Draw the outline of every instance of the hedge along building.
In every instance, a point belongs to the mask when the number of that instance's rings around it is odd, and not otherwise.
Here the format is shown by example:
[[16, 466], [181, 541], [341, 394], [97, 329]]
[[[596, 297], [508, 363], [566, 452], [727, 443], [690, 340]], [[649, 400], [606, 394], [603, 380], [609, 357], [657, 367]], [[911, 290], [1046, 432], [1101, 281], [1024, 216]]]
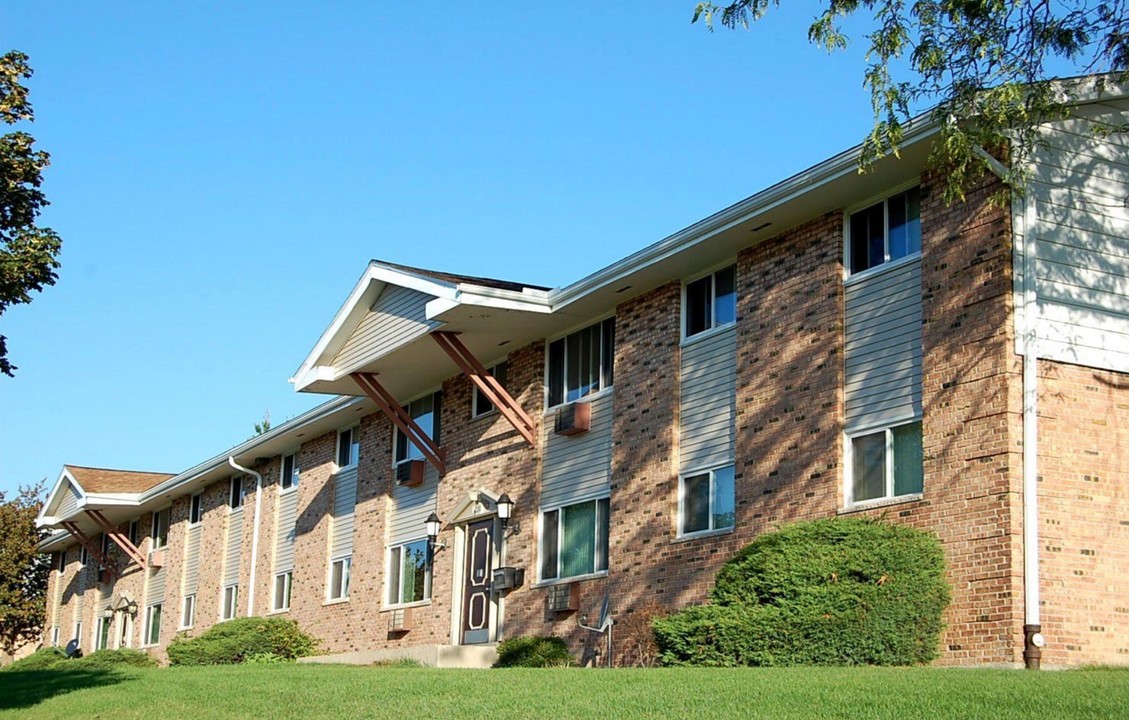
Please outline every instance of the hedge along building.
[[[616, 620], [653, 605], [669, 609], [703, 601], [720, 564], [755, 536], [789, 521], [840, 514], [877, 516], [935, 531], [943, 540], [953, 594], [939, 662], [1016, 664], [1037, 657], [1036, 631], [1047, 639], [1041, 658], [1049, 664], [1124, 663], [1129, 657], [1127, 419], [1129, 412], [1129, 154], [1123, 136], [1096, 137], [1093, 127], [1129, 120], [1129, 97], [1121, 87], [1098, 94], [1085, 82], [1071, 118], [1047, 124], [1026, 194], [1002, 210], [988, 201], [1001, 185], [990, 176], [959, 205], [944, 205], [940, 177], [924, 165], [936, 129], [926, 121], [910, 126], [902, 154], [859, 176], [851, 149], [564, 288], [550, 289], [372, 262], [292, 380], [299, 391], [339, 395], [327, 404], [135, 496], [110, 522], [151, 524], [168, 508], [168, 538], [159, 570], [143, 540], [144, 588], [129, 591], [138, 615], [132, 642], [161, 650], [179, 628], [195, 634], [226, 617], [280, 613], [293, 618], [335, 652], [414, 652], [435, 662], [481, 660], [474, 650], [518, 634], [562, 634], [579, 650], [597, 648], [601, 639], [578, 625], [607, 599]], [[116, 585], [88, 584], [50, 607], [49, 629], [93, 609], [80, 595], [117, 598]], [[40, 522], [95, 532], [82, 501], [62, 512], [53, 497]], [[57, 532], [43, 549], [59, 552], [78, 533]], [[52, 598], [69, 577], [52, 576]]]

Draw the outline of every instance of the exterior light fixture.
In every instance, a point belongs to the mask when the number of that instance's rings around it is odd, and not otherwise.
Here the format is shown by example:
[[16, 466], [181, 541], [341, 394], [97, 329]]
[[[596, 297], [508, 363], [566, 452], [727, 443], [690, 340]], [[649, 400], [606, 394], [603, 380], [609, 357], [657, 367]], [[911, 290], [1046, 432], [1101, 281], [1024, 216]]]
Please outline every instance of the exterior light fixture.
[[442, 549], [446, 546], [437, 542], [441, 526], [441, 521], [438, 515], [433, 511], [427, 518], [425, 522], [429, 563], [436, 550]]
[[520, 532], [520, 526], [516, 523], [511, 523], [513, 511], [515, 504], [513, 500], [507, 494], [503, 493], [496, 501], [497, 516], [501, 524], [504, 536], [515, 535]]

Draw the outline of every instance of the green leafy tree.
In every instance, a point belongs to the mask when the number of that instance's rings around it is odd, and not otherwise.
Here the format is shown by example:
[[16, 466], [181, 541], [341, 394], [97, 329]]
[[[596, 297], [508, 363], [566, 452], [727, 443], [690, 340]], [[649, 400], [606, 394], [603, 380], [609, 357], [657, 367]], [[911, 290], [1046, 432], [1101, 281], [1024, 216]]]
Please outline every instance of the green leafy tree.
[[45, 484], [41, 482], [35, 486], [21, 487], [18, 493], [9, 500], [4, 492], [0, 490], [0, 650], [11, 653], [40, 636], [45, 618], [45, 602], [50, 563], [49, 556], [37, 551], [37, 544], [48, 534], [36, 528], [35, 521], [41, 508]]
[[[987, 169], [994, 167], [1015, 190], [1024, 187], [1023, 161], [1037, 144], [1037, 123], [1064, 116], [1078, 83], [1060, 79], [1054, 72], [1063, 67], [1076, 74], [1103, 74], [1098, 83], [1129, 81], [1129, 0], [914, 0], [825, 0], [808, 30], [808, 41], [829, 51], [845, 49], [850, 41], [841, 24], [849, 18], [866, 14], [867, 65], [862, 83], [870, 93], [876, 122], [863, 144], [862, 170], [887, 153], [898, 153], [905, 125], [916, 109], [929, 107], [941, 130], [930, 161], [950, 173], [944, 197], [949, 201], [964, 199], [964, 191]], [[717, 22], [728, 28], [747, 27], [780, 4], [779, 0], [734, 0], [728, 4], [698, 3], [692, 20], [702, 20], [712, 29]], [[1013, 162], [1005, 170], [987, 152], [1009, 147]], [[1107, 132], [1124, 132], [1126, 127], [1106, 127]]]
[[[31, 293], [55, 283], [61, 239], [53, 230], [35, 225], [42, 210], [49, 203], [41, 190], [42, 172], [49, 164], [49, 153], [34, 148], [34, 137], [25, 132], [15, 130], [0, 137], [0, 316], [9, 306], [31, 302]], [[34, 116], [27, 89], [21, 82], [33, 76], [26, 55], [16, 50], [0, 57], [0, 120], [9, 125], [33, 121]], [[8, 361], [6, 338], [0, 334], [0, 372], [12, 377], [15, 367]]]

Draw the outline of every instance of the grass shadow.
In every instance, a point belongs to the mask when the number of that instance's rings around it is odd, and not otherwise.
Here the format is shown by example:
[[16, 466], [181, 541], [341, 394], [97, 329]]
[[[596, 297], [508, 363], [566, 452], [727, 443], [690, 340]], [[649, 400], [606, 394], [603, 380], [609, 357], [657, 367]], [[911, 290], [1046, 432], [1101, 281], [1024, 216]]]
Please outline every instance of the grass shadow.
[[12, 671], [0, 674], [2, 689], [0, 693], [0, 710], [24, 708], [28, 708], [57, 696], [78, 690], [117, 684], [133, 679], [127, 674], [107, 669], [69, 669], [49, 668], [51, 669]]

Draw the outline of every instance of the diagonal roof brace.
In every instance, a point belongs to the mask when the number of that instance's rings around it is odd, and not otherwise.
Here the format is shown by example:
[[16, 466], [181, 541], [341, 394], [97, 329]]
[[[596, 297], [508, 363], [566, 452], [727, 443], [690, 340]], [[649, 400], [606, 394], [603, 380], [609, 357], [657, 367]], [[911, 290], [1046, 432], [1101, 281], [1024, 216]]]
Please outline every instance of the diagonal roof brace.
[[133, 560], [143, 569], [147, 567], [146, 559], [139, 549], [130, 541], [128, 537], [109, 521], [100, 510], [87, 509], [86, 513], [102, 530], [116, 544]]
[[441, 331], [430, 334], [436, 343], [443, 349], [459, 368], [513, 426], [531, 446], [536, 447], [535, 425], [532, 419], [459, 339], [457, 333]]
[[94, 558], [98, 564], [117, 579], [119, 579], [120, 575], [89, 537], [81, 530], [75, 522], [71, 521], [65, 521], [60, 525], [85, 548], [89, 556]]
[[436, 469], [441, 477], [446, 474], [446, 453], [414, 420], [385, 388], [377, 381], [375, 373], [356, 372], [349, 374], [357, 384], [410, 442], [417, 447], [424, 456]]

